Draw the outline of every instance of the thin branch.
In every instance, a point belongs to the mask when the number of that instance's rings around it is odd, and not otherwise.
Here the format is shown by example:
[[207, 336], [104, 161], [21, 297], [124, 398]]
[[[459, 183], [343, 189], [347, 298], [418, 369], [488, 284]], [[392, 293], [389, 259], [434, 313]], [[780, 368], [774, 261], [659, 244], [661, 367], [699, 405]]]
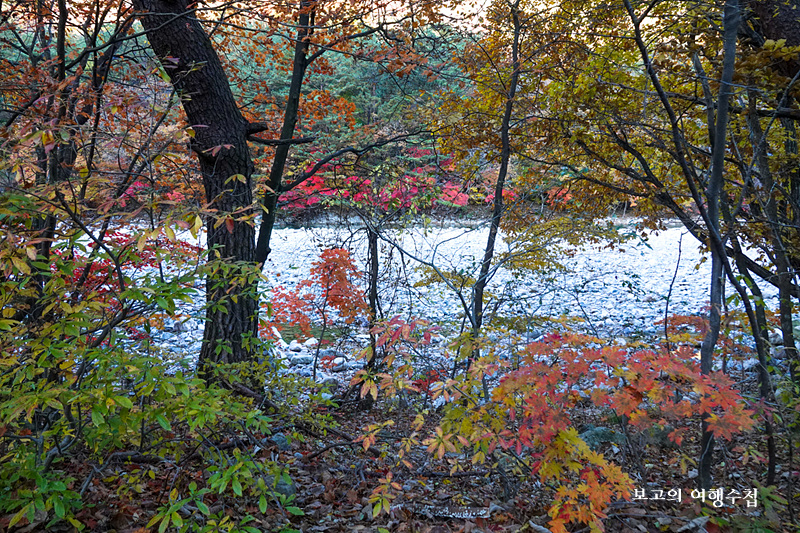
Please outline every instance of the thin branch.
[[316, 136], [288, 139], [264, 139], [248, 135], [246, 140], [267, 146], [277, 146], [294, 145], [310, 143], [316, 141]]

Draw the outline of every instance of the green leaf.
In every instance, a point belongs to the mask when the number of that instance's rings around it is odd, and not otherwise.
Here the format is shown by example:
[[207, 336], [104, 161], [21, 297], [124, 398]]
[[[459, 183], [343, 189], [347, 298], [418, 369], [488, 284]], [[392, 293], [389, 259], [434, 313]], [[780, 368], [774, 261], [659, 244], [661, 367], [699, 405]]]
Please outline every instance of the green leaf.
[[265, 495], [262, 494], [259, 499], [258, 505], [259, 509], [262, 514], [266, 513], [268, 505]]
[[57, 517], [63, 519], [65, 515], [65, 509], [63, 503], [60, 498], [61, 497], [56, 496], [53, 500], [53, 508]]
[[302, 509], [292, 506], [288, 506], [290, 507], [286, 507], [286, 511], [295, 516], [304, 516], [305, 513], [304, 513]]
[[169, 526], [170, 518], [169, 516], [166, 516], [160, 524], [158, 530], [159, 533], [164, 533], [168, 527]]
[[163, 416], [165, 415], [158, 413], [155, 418], [158, 424], [166, 431], [171, 431], [171, 425], [169, 421]]
[[133, 408], [133, 404], [131, 400], [127, 397], [123, 396], [117, 396], [113, 398], [115, 402], [116, 403], [122, 407], [127, 409], [131, 409]]
[[91, 414], [91, 418], [94, 425], [99, 427], [103, 425], [104, 423], [104, 419], [101, 413], [96, 409], [92, 409]]
[[196, 501], [196, 505], [198, 509], [202, 514], [206, 516], [210, 515], [210, 511], [207, 505], [200, 501]]
[[242, 496], [242, 486], [238, 479], [234, 479], [232, 482], [232, 488], [234, 492], [237, 496]]

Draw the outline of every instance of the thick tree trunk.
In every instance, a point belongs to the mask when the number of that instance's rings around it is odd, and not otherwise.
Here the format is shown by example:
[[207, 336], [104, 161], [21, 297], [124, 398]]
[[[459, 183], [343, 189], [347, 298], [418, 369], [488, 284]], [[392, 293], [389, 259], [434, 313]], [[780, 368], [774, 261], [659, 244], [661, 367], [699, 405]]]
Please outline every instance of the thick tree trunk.
[[[785, 39], [787, 48], [800, 45], [800, 26], [797, 21], [800, 17], [800, 0], [747, 0], [744, 4], [754, 17], [758, 32], [767, 39], [778, 40]], [[800, 61], [795, 59], [780, 62], [771, 67], [788, 77], [792, 77], [800, 67]]]
[[[188, 0], [133, 0], [152, 48], [179, 94], [189, 122], [195, 131], [192, 148], [198, 155], [207, 201], [213, 213], [207, 220], [209, 261], [221, 260], [247, 267], [254, 264], [255, 252], [254, 226], [251, 219], [253, 204], [251, 181], [253, 167], [247, 143], [247, 122], [241, 115], [230, 88], [226, 74], [208, 36], [196, 18]], [[240, 362], [251, 359], [250, 341], [257, 335], [258, 303], [255, 282], [238, 268], [213, 267], [207, 277], [206, 284], [207, 310], [204, 337], [198, 368], [201, 373], [208, 373], [210, 363]]]

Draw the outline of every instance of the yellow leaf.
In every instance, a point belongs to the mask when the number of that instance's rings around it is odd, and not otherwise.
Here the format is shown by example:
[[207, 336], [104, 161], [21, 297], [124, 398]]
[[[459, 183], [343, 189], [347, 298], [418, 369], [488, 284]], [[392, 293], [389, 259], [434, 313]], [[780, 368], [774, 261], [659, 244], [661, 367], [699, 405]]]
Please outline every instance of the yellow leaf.
[[198, 238], [197, 237], [202, 227], [202, 220], [200, 216], [196, 216], [194, 220], [194, 223], [191, 229], [191, 232], [194, 238]]
[[25, 516], [27, 512], [33, 505], [33, 503], [29, 503], [18, 512], [14, 515], [9, 523], [9, 527], [13, 526], [21, 520]]
[[28, 264], [17, 257], [11, 255], [11, 260], [13, 265], [21, 272], [27, 275], [31, 274], [30, 268]]

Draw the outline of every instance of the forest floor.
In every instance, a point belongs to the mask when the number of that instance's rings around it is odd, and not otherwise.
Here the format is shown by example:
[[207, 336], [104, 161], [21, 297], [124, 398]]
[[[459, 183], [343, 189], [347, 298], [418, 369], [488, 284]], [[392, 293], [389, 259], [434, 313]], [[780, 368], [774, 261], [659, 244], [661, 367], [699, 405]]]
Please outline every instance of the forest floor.
[[[263, 448], [251, 449], [255, 457], [284, 464], [291, 479], [292, 507], [302, 511], [302, 515], [271, 504], [266, 513], [260, 513], [255, 499], [209, 501], [210, 507], [237, 522], [250, 514], [249, 531], [458, 533], [463, 532], [548, 532], [548, 509], [553, 492], [518, 468], [501, 460], [475, 465], [468, 456], [448, 453], [442, 461], [434, 461], [422, 446], [407, 455], [408, 465], [398, 465], [397, 450], [401, 437], [409, 435], [418, 409], [379, 402], [370, 411], [357, 411], [353, 402], [328, 411], [334, 424], [328, 431], [305, 426], [295, 428], [289, 439], [276, 439]], [[796, 531], [796, 520], [777, 495], [797, 490], [791, 486], [793, 471], [779, 472], [779, 484], [770, 498], [761, 496], [752, 509], [745, 499], [732, 504], [722, 499], [719, 507], [701, 503], [692, 474], [691, 460], [699, 454], [699, 443], [688, 437], [679, 448], [658, 435], [646, 440], [624, 444], [601, 442], [597, 450], [610, 455], [634, 478], [645, 496], [612, 503], [602, 522], [606, 531], [623, 533], [672, 532], [745, 532]], [[123, 464], [110, 463], [97, 469], [87, 494], [90, 504], [78, 516], [93, 531], [140, 533], [157, 530], [144, 527], [157, 508], [169, 499], [165, 487], [202, 479], [204, 466], [201, 461], [139, 463], [135, 456]], [[765, 467], [760, 457], [742, 452], [759, 447], [759, 435], [750, 435], [726, 443], [720, 453], [727, 461], [722, 471], [724, 495], [735, 489], [745, 492], [749, 480], [762, 479]], [[401, 487], [389, 510], [373, 517], [374, 503], [369, 500], [374, 488], [389, 472]], [[395, 423], [368, 452], [352, 437], [361, 434], [365, 425], [392, 419]], [[187, 525], [201, 516], [189, 504], [179, 511]], [[43, 531], [42, 521], [14, 531]], [[125, 486], [126, 473], [141, 479], [137, 485]], [[595, 415], [586, 412], [586, 424], [599, 423]], [[589, 527], [571, 527], [570, 531], [589, 531]], [[139, 475], [143, 469], [152, 473], [149, 479]], [[72, 531], [57, 527], [48, 531]], [[785, 456], [779, 463], [790, 464]]]

